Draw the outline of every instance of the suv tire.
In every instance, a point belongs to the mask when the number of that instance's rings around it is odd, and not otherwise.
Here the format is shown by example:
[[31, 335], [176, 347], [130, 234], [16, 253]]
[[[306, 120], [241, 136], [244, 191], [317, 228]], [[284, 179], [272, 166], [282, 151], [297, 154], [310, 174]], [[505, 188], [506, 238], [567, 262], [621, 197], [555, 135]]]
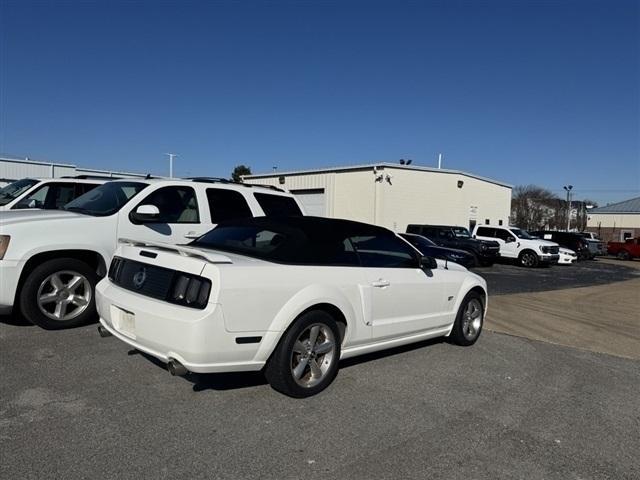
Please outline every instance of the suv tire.
[[95, 270], [84, 262], [73, 258], [60, 258], [44, 262], [28, 274], [19, 294], [19, 302], [21, 311], [26, 318], [33, 323], [43, 328], [51, 330], [69, 328], [84, 324], [94, 319], [96, 314], [95, 299], [95, 286], [98, 280]]
[[265, 368], [265, 375], [272, 388], [286, 395], [296, 398], [302, 398], [314, 395], [325, 389], [334, 379], [337, 374], [340, 355], [340, 334], [336, 322], [331, 315], [323, 311], [315, 310], [302, 314], [284, 334], [268, 362]]

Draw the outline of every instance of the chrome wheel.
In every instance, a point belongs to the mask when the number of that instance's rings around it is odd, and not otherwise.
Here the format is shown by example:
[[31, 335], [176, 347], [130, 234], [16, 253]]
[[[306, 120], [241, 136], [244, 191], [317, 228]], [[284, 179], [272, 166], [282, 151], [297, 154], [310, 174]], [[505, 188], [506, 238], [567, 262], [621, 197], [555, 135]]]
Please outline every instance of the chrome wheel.
[[92, 295], [92, 290], [91, 285], [88, 279], [79, 273], [72, 271], [60, 271], [52, 274], [45, 279], [39, 286], [37, 294], [37, 303], [40, 311], [47, 317], [56, 321], [66, 321], [71, 320], [82, 314], [88, 307], [91, 301]]
[[478, 299], [474, 298], [467, 303], [463, 313], [462, 332], [465, 338], [470, 341], [474, 340], [479, 335], [483, 319], [483, 308], [481, 303]]
[[297, 384], [303, 387], [308, 388], [313, 387], [321, 382], [325, 377], [336, 360], [336, 346], [335, 337], [333, 331], [326, 325], [320, 323], [311, 325], [304, 330], [294, 343], [291, 356], [291, 374]]

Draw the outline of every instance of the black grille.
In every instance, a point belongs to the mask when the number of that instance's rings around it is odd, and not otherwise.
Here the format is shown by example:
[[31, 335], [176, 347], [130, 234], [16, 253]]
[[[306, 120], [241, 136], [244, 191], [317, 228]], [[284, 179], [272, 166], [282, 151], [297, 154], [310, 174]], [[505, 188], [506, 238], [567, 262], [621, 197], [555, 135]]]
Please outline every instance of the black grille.
[[109, 270], [109, 279], [115, 284], [123, 288], [143, 295], [162, 300], [168, 299], [176, 271], [144, 263], [118, 257], [114, 257]]
[[548, 253], [553, 254], [558, 254], [559, 252], [559, 247], [557, 246], [552, 246], [548, 247]]

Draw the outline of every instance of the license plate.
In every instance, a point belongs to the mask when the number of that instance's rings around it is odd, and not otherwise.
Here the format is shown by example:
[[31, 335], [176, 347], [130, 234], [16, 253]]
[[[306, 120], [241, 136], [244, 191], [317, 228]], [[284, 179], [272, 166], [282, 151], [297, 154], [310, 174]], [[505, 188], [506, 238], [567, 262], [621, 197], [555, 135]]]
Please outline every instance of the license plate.
[[135, 330], [135, 314], [133, 313], [111, 305], [111, 317], [112, 323], [115, 329], [120, 333], [124, 335], [133, 339], [137, 338], [136, 337]]

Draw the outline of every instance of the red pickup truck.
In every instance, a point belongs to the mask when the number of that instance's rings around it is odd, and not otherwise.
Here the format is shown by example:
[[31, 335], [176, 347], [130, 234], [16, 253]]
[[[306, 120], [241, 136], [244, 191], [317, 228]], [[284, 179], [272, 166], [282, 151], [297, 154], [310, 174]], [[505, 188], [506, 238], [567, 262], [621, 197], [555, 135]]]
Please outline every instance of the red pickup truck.
[[640, 237], [633, 239], [628, 239], [624, 242], [608, 242], [607, 248], [609, 255], [614, 255], [623, 260], [629, 260], [635, 258], [640, 258]]

